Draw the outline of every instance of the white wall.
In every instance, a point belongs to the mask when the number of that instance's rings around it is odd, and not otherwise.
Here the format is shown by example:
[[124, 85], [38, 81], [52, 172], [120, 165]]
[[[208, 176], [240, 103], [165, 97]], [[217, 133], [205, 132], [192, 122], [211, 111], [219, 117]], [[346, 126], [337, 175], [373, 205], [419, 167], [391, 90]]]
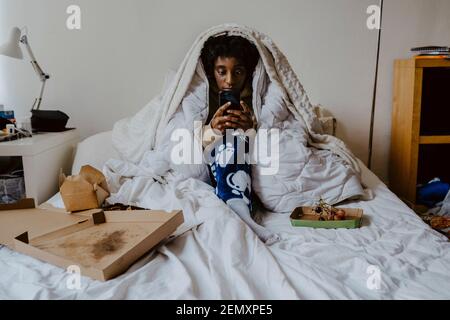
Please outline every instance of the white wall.
[[[43, 108], [60, 108], [71, 116], [70, 125], [79, 127], [85, 135], [109, 129], [116, 120], [135, 113], [149, 101], [161, 88], [165, 72], [169, 68], [176, 69], [197, 35], [211, 26], [226, 22], [235, 22], [249, 25], [270, 35], [285, 53], [302, 81], [313, 102], [328, 106], [341, 124], [338, 134], [345, 139], [358, 156], [366, 159], [370, 103], [377, 33], [366, 29], [366, 8], [373, 0], [302, 0], [282, 1], [283, 5], [278, 1], [227, 1], [228, 7], [234, 10], [226, 10], [222, 1], [200, 0], [178, 1], [171, 0], [133, 1], [109, 0], [80, 0], [76, 1], [54, 0], [0, 0], [2, 10], [0, 38], [5, 40], [11, 27], [27, 25], [32, 46], [41, 65], [52, 77], [48, 83]], [[5, 83], [0, 92], [0, 102], [14, 107], [19, 114], [25, 114], [39, 89], [39, 84], [29, 64], [1, 57], [0, 62], [2, 79]], [[78, 4], [82, 11], [82, 31], [70, 31], [65, 27], [66, 9], [69, 4]]]
[[[176, 69], [197, 35], [211, 26], [226, 22], [235, 22], [251, 26], [269, 35], [286, 54], [313, 102], [325, 105], [338, 120], [338, 134], [363, 161], [367, 161], [370, 118], [375, 62], [377, 31], [369, 31], [366, 26], [366, 8], [371, 4], [377, 4], [379, 0], [286, 0], [282, 1], [230, 0], [226, 2], [215, 0], [128, 0], [0, 0], [0, 43], [7, 39], [10, 27], [27, 25], [32, 46], [39, 63], [52, 77], [48, 82], [42, 108], [64, 110], [71, 118], [69, 125], [79, 127], [85, 136], [110, 129], [115, 121], [135, 113], [149, 101], [161, 88], [165, 72], [170, 68]], [[390, 126], [392, 62], [394, 58], [407, 57], [410, 46], [423, 43], [431, 33], [435, 37], [448, 29], [447, 18], [441, 7], [448, 8], [449, 0], [386, 0], [385, 24], [386, 36], [383, 40], [375, 131], [374, 169], [385, 178], [387, 162]], [[26, 116], [40, 85], [29, 63], [0, 57], [0, 102], [15, 109], [18, 117]], [[66, 27], [66, 7], [72, 4], [80, 5], [82, 12], [82, 31], [69, 31]]]

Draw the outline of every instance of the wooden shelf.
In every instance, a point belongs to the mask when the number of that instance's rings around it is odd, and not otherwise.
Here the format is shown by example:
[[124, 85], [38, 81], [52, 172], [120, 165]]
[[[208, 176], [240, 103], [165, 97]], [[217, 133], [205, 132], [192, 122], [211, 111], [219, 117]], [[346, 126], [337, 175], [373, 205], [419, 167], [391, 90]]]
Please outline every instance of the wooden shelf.
[[450, 135], [446, 135], [448, 136], [420, 136], [419, 139], [419, 144], [450, 144]]
[[442, 67], [450, 67], [450, 60], [448, 59], [416, 59], [415, 62], [415, 66], [418, 68], [423, 68]]
[[[391, 190], [411, 204], [416, 204], [417, 184], [426, 182], [437, 176], [441, 177], [443, 181], [450, 181], [450, 169], [448, 165], [448, 156], [450, 152], [450, 134], [439, 136], [431, 132], [441, 132], [446, 133], [450, 131], [450, 122], [446, 122], [450, 115], [450, 110], [447, 106], [450, 99], [450, 93], [448, 89], [450, 84], [450, 60], [444, 59], [414, 59], [396, 60], [394, 66], [394, 83], [392, 117], [391, 144], [389, 179]], [[432, 134], [420, 134], [421, 130]]]

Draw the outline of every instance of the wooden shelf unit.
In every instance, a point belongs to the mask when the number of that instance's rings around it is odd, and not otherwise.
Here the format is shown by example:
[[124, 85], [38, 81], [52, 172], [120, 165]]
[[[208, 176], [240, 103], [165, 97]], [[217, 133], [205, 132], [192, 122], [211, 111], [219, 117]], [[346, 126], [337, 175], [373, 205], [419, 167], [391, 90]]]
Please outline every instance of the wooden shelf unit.
[[[418, 183], [426, 183], [428, 178], [432, 179], [431, 175], [435, 174], [441, 177], [450, 177], [450, 167], [446, 163], [450, 164], [450, 106], [450, 60], [440, 59], [413, 59], [396, 60], [394, 66], [394, 84], [390, 157], [389, 182], [391, 190], [404, 200], [416, 205], [416, 187]], [[435, 133], [433, 126], [435, 122], [437, 127]]]

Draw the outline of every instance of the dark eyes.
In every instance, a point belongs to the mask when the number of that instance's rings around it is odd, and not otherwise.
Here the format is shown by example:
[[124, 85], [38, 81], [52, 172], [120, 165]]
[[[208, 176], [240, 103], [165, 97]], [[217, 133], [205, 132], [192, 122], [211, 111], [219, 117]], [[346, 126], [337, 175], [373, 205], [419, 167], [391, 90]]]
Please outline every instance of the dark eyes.
[[[245, 72], [243, 70], [239, 69], [235, 71], [235, 74], [237, 75], [241, 75]], [[226, 74], [226, 72], [224, 71], [218, 71], [218, 74], [222, 76], [225, 76]]]

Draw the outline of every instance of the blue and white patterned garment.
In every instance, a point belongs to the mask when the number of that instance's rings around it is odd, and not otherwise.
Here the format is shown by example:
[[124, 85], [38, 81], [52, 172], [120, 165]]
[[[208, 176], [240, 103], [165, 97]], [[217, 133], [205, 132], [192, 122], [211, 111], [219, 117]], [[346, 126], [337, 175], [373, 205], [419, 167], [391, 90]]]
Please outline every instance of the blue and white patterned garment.
[[241, 135], [235, 135], [229, 134], [222, 137], [221, 141], [216, 142], [214, 147], [211, 152], [211, 157], [212, 161], [209, 164], [216, 183], [215, 194], [226, 203], [231, 199], [242, 199], [252, 211], [251, 194], [251, 168], [249, 162], [249, 144], [248, 137]]

